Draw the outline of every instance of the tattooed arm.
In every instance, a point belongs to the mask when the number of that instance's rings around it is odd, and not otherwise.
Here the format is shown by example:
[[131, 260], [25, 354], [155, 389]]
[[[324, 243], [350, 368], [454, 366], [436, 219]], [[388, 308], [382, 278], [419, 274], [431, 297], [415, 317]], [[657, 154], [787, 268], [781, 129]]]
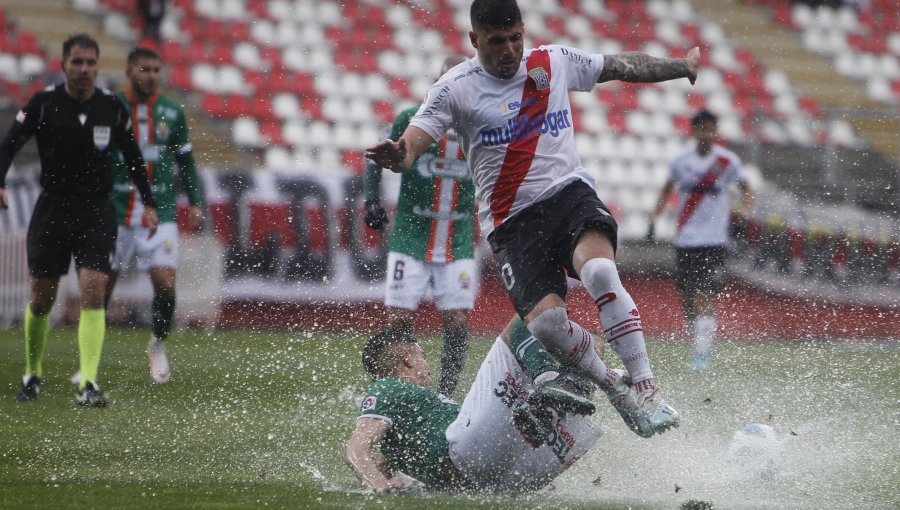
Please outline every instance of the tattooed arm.
[[687, 77], [692, 85], [696, 80], [700, 62], [700, 55], [699, 48], [695, 47], [688, 52], [685, 58], [673, 59], [653, 57], [644, 53], [632, 52], [605, 56], [603, 69], [598, 79], [598, 83], [614, 80], [629, 82], [652, 83]]

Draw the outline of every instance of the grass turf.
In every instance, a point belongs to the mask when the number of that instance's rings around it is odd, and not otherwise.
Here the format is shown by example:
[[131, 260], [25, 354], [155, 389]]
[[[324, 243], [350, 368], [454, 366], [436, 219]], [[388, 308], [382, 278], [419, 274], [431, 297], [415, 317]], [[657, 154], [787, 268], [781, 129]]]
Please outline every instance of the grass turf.
[[[38, 402], [19, 405], [12, 400], [24, 365], [22, 330], [0, 331], [0, 372], [4, 378], [0, 402], [0, 508], [361, 508], [365, 507], [418, 508], [677, 508], [688, 500], [708, 500], [722, 508], [889, 508], [900, 499], [900, 451], [896, 438], [900, 401], [900, 351], [896, 343], [868, 344], [734, 343], [719, 345], [713, 372], [698, 374], [682, 369], [690, 348], [686, 343], [655, 341], [649, 345], [654, 368], [668, 399], [684, 414], [685, 424], [678, 430], [647, 441], [631, 434], [607, 405], [597, 413], [607, 432], [595, 449], [548, 489], [526, 497], [478, 496], [417, 493], [399, 496], [376, 496], [364, 493], [342, 460], [343, 446], [352, 428], [358, 404], [369, 384], [358, 361], [363, 335], [220, 332], [178, 332], [169, 339], [173, 381], [160, 387], [151, 383], [144, 349], [149, 332], [112, 329], [107, 336], [99, 382], [114, 400], [109, 409], [76, 409], [69, 377], [78, 367], [74, 329], [52, 330], [44, 366], [46, 382]], [[726, 452], [731, 433], [750, 421], [770, 423], [786, 434], [786, 457], [774, 481], [728, 464]], [[463, 387], [470, 382], [491, 341], [473, 338]], [[423, 340], [433, 366], [438, 364], [440, 340]]]

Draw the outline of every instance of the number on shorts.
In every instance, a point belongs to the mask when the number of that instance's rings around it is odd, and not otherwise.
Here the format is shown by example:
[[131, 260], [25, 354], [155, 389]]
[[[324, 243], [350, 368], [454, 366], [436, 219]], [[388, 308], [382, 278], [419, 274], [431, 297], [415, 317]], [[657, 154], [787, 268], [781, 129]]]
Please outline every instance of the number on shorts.
[[504, 283], [505, 287], [507, 291], [511, 291], [515, 284], [515, 277], [512, 271], [512, 267], [509, 263], [505, 263], [501, 268], [501, 277]]
[[397, 260], [394, 268], [393, 275], [393, 279], [396, 281], [402, 280], [404, 275], [404, 261], [400, 260]]

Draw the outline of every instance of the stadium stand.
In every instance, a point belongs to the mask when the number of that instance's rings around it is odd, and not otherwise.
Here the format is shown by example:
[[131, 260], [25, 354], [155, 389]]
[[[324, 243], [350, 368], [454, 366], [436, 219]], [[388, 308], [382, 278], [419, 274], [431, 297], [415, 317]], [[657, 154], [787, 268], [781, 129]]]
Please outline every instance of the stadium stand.
[[[377, 139], [378, 131], [397, 109], [416, 104], [435, 77], [430, 63], [441, 61], [450, 52], [470, 53], [466, 36], [468, 0], [438, 0], [421, 4], [383, 1], [335, 2], [207, 0], [175, 0], [163, 25], [163, 56], [171, 65], [171, 83], [196, 97], [205, 114], [232, 124], [232, 141], [243, 148], [266, 151], [266, 162], [308, 169], [344, 161], [361, 161], [361, 151]], [[595, 161], [599, 180], [609, 187], [609, 197], [634, 196], [642, 214], [650, 207], [649, 195], [664, 180], [666, 159], [686, 139], [689, 114], [704, 104], [721, 116], [722, 134], [727, 141], [820, 145], [827, 142], [854, 148], [862, 144], [845, 122], [826, 118], [815, 100], [800, 93], [781, 71], [766, 68], [745, 48], [734, 47], [717, 24], [704, 20], [686, 0], [598, 1], [535, 2], [526, 12], [526, 24], [535, 43], [556, 42], [609, 53], [635, 49], [657, 54], [682, 54], [694, 44], [708, 48], [711, 63], [694, 89], [686, 83], [633, 87], [599, 86], [595, 94], [574, 95], [583, 159]], [[130, 7], [126, 0], [77, 1], [107, 8], [105, 19], [121, 17]], [[628, 177], [633, 170], [648, 178], [636, 186]], [[625, 231], [635, 233], [643, 227], [637, 215]], [[133, 41], [138, 28], [132, 25], [132, 34], [124, 39]], [[622, 34], [616, 26], [636, 27]], [[627, 171], [599, 171], [604, 166]], [[123, 25], [105, 20], [106, 27]]]

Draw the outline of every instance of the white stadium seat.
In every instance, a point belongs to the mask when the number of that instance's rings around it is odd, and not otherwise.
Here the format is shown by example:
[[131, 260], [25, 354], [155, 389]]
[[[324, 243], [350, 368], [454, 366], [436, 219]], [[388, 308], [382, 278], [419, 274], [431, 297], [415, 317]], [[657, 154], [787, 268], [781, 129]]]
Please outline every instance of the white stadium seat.
[[294, 166], [294, 161], [292, 152], [285, 148], [275, 146], [277, 147], [267, 147], [264, 153], [264, 166], [269, 169], [279, 170], [288, 169]]
[[30, 54], [22, 56], [19, 63], [21, 75], [25, 77], [30, 77], [42, 75], [46, 70], [46, 64], [45, 59], [37, 55]]
[[284, 120], [290, 120], [299, 118], [301, 116], [299, 100], [296, 95], [287, 93], [279, 93], [274, 96], [272, 100], [272, 107], [274, 116], [279, 119]]
[[295, 147], [303, 144], [308, 143], [308, 137], [307, 124], [305, 120], [296, 119], [285, 122], [282, 128], [282, 139], [288, 144]]
[[214, 91], [229, 94], [244, 94], [248, 92], [246, 84], [243, 78], [243, 74], [240, 69], [235, 66], [229, 65], [221, 67], [218, 72], [218, 84]]
[[234, 58], [236, 63], [245, 68], [255, 70], [262, 69], [263, 63], [261, 60], [259, 50], [257, 46], [248, 42], [240, 42], [234, 46]]
[[262, 141], [258, 123], [256, 119], [251, 117], [240, 117], [232, 123], [232, 139], [238, 145], [248, 147], [257, 148], [262, 146]]
[[13, 55], [4, 53], [0, 53], [0, 77], [8, 81], [15, 82], [20, 80], [20, 76], [19, 59]]

